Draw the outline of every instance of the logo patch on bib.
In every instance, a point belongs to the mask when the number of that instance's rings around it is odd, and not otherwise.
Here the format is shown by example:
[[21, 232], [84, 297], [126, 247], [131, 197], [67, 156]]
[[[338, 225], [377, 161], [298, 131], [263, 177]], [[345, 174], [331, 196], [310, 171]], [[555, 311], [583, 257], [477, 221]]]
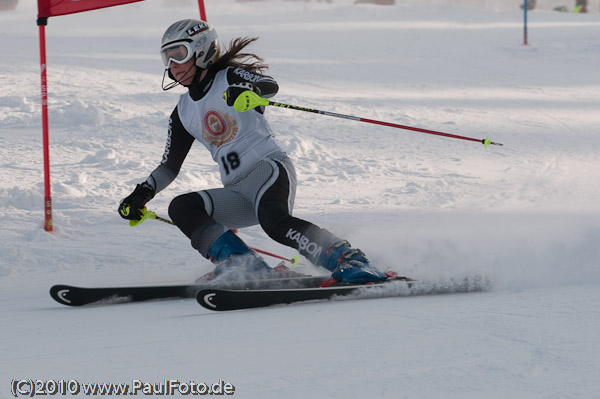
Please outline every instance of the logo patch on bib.
[[203, 135], [204, 139], [210, 144], [219, 147], [232, 141], [236, 137], [238, 130], [237, 122], [228, 115], [227, 114], [223, 115], [217, 111], [213, 110], [209, 110], [204, 116], [202, 127]]

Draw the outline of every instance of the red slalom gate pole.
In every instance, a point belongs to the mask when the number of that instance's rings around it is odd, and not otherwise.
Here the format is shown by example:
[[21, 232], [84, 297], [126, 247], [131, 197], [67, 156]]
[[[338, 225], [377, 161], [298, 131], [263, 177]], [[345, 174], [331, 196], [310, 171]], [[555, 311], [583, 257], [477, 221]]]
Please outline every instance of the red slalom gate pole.
[[203, 21], [207, 21], [206, 16], [205, 8], [203, 0], [198, 0], [199, 9], [200, 15], [200, 19]]
[[47, 100], [48, 102], [47, 90], [46, 54], [45, 31], [45, 19], [38, 20], [39, 30], [40, 52], [41, 86], [42, 125], [43, 131], [43, 153], [44, 175], [44, 212], [45, 216], [44, 227], [45, 231], [53, 233], [52, 210], [51, 190], [50, 181], [49, 139], [48, 113]]

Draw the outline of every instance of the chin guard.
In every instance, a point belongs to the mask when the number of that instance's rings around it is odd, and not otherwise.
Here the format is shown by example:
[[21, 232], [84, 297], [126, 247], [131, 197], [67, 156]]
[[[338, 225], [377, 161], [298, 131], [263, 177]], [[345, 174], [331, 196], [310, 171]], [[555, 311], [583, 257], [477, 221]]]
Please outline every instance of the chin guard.
[[[177, 81], [176, 81], [170, 70], [171, 69], [166, 68], [164, 71], [161, 85], [163, 90], [166, 91], [171, 89], [181, 84]], [[168, 75], [171, 80], [174, 80], [166, 85], [165, 84], [165, 77]]]

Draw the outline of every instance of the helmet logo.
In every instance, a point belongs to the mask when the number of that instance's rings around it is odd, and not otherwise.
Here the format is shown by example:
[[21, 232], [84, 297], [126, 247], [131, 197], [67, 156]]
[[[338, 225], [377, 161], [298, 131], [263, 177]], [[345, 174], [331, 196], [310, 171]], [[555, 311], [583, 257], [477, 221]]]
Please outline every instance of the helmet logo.
[[209, 29], [208, 23], [202, 22], [201, 23], [187, 30], [187, 34], [190, 36], [193, 36], [199, 33], [208, 29]]

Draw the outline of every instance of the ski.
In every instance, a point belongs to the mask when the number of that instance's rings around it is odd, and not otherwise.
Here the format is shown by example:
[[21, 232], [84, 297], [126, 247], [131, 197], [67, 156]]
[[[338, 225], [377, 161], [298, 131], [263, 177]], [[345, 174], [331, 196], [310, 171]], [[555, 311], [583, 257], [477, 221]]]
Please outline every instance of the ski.
[[58, 303], [69, 306], [83, 306], [93, 304], [105, 305], [147, 301], [151, 300], [185, 298], [194, 298], [199, 290], [218, 287], [226, 289], [235, 289], [239, 290], [252, 289], [294, 288], [307, 287], [316, 287], [330, 278], [326, 276], [301, 276], [299, 277], [292, 277], [223, 282], [214, 281], [197, 284], [173, 285], [138, 286], [110, 287], [81, 287], [61, 284], [52, 286], [50, 290], [50, 296]]
[[490, 285], [489, 281], [484, 278], [465, 279], [456, 281], [449, 281], [441, 283], [423, 282], [405, 277], [393, 277], [380, 283], [365, 285], [347, 285], [327, 287], [287, 289], [252, 289], [241, 290], [217, 288], [204, 288], [198, 291], [196, 295], [197, 302], [206, 309], [214, 311], [223, 311], [261, 308], [275, 305], [290, 304], [301, 302], [343, 299], [361, 299], [454, 293], [486, 291]]
[[248, 309], [266, 307], [279, 304], [289, 304], [299, 302], [331, 299], [338, 297], [345, 296], [365, 290], [377, 289], [392, 283], [399, 283], [408, 290], [416, 280], [405, 277], [393, 277], [379, 283], [364, 285], [345, 285], [325, 287], [314, 287], [283, 289], [244, 289], [240, 290], [217, 287], [209, 288], [204, 288], [198, 291], [196, 295], [196, 299], [200, 305], [209, 310], [220, 311]]

